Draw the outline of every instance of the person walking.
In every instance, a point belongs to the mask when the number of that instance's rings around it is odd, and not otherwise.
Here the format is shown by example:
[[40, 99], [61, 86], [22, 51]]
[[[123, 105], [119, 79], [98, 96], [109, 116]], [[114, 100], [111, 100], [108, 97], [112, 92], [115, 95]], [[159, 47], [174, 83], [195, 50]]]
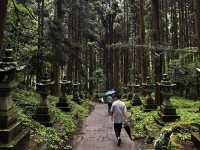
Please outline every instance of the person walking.
[[121, 142], [121, 137], [120, 139], [121, 130], [124, 122], [124, 124], [127, 124], [128, 123], [128, 119], [127, 108], [124, 102], [121, 101], [121, 95], [118, 94], [117, 96], [117, 100], [112, 104], [110, 112], [111, 112], [111, 118], [114, 123], [114, 130], [117, 140], [117, 145], [120, 146]]
[[110, 112], [113, 100], [112, 95], [108, 95], [107, 97], [108, 111], [109, 115], [110, 113]]

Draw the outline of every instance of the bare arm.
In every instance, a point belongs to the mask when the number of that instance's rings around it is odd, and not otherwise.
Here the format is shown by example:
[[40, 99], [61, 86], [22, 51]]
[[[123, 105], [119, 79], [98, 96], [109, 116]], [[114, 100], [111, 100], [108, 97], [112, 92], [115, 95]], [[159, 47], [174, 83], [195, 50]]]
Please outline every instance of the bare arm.
[[124, 117], [124, 121], [125, 123], [128, 122], [128, 114], [126, 106], [124, 106], [124, 110], [123, 113]]

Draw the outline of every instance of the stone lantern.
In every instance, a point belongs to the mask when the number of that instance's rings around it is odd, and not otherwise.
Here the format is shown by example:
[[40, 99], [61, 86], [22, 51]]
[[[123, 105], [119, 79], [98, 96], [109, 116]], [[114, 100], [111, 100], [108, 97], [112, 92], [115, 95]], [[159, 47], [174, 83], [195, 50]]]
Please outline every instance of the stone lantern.
[[134, 90], [134, 95], [132, 101], [132, 105], [134, 106], [138, 106], [142, 104], [142, 102], [139, 96], [140, 90], [140, 86], [137, 81], [138, 81], [137, 79], [134, 85], [133, 84]]
[[144, 110], [146, 112], [154, 110], [158, 107], [157, 106], [155, 102], [155, 101], [151, 95], [154, 90], [155, 86], [155, 85], [151, 83], [150, 78], [151, 77], [147, 77], [146, 81], [147, 80], [148, 81], [144, 84], [143, 85], [143, 86], [145, 94]]
[[73, 86], [73, 101], [77, 102], [79, 104], [81, 101], [79, 93], [80, 83], [74, 83]]
[[79, 88], [80, 92], [79, 90], [79, 95], [82, 100], [83, 98], [84, 100], [85, 96], [83, 88], [83, 84], [81, 83], [80, 83]]
[[29, 129], [26, 128], [22, 126], [22, 123], [17, 121], [16, 114], [16, 110], [14, 102], [13, 102], [11, 97], [11, 93], [16, 84], [15, 85], [15, 80], [17, 69], [17, 64], [13, 59], [12, 54], [12, 50], [10, 49], [6, 49], [5, 51], [5, 55], [2, 59], [2, 62], [0, 62], [0, 150], [23, 150], [27, 149], [28, 140], [29, 140], [30, 133]]
[[65, 76], [64, 79], [60, 82], [61, 86], [61, 94], [62, 94], [60, 98], [59, 97], [59, 101], [56, 105], [56, 107], [57, 107], [66, 112], [69, 112], [70, 111], [70, 107], [67, 101], [67, 97], [66, 93], [69, 88], [70, 88], [71, 82], [72, 81], [67, 81]]
[[128, 88], [126, 87], [122, 87], [123, 93], [122, 97], [124, 98], [128, 98], [128, 94], [127, 96], [128, 92]]
[[73, 83], [73, 94], [77, 92], [79, 93], [80, 87], [80, 83]]
[[128, 87], [128, 100], [132, 100], [133, 96], [133, 89], [134, 85], [133, 84], [129, 84], [127, 85]]
[[170, 83], [172, 82], [168, 79], [168, 75], [164, 73], [163, 78], [160, 85], [161, 89], [161, 93], [163, 101], [162, 102], [160, 116], [162, 121], [167, 122], [175, 121], [177, 119], [181, 117], [176, 114], [176, 108], [173, 106], [172, 105], [170, 101], [170, 97], [174, 94], [172, 94], [173, 92], [173, 88], [174, 88], [176, 84]]
[[45, 72], [43, 78], [40, 83], [37, 83], [37, 90], [41, 96], [41, 100], [38, 108], [35, 115], [33, 117], [35, 120], [47, 127], [51, 127], [53, 124], [53, 122], [49, 114], [48, 100], [48, 96], [50, 93], [50, 87], [55, 83], [49, 80], [51, 79], [48, 79], [48, 74], [49, 73]]
[[[66, 86], [66, 94], [68, 95], [72, 95], [73, 89], [72, 91], [73, 86], [72, 88], [72, 82], [71, 81], [67, 81]], [[65, 78], [67, 77], [65, 75], [64, 80], [67, 80]]]

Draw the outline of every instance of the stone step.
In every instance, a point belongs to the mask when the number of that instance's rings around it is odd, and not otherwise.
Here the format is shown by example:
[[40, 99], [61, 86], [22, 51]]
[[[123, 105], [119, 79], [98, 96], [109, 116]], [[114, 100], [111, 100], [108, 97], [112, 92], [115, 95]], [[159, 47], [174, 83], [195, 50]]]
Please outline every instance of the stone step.
[[1, 130], [0, 131], [0, 143], [9, 143], [15, 136], [16, 135], [22, 130], [22, 126], [21, 122], [17, 122], [13, 124], [12, 124], [9, 128]]
[[22, 131], [18, 133], [14, 139], [7, 144], [0, 144], [0, 150], [28, 150], [28, 143], [30, 135], [30, 130], [26, 129], [23, 129]]
[[9, 125], [15, 123], [17, 121], [16, 116], [16, 109], [14, 108], [12, 108], [8, 111], [4, 112], [0, 112], [0, 123], [1, 121], [0, 125], [0, 129], [4, 129], [8, 128]]

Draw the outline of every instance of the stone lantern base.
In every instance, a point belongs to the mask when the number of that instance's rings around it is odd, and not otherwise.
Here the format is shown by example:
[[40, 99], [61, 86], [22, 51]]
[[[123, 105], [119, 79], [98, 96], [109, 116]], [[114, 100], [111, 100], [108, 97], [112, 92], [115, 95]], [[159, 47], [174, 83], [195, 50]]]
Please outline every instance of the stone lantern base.
[[148, 105], [144, 104], [143, 108], [144, 106], [143, 111], [145, 112], [149, 112], [157, 109], [157, 105], [153, 104], [152, 105]]
[[24, 150], [28, 149], [28, 143], [30, 135], [30, 130], [27, 128], [23, 127], [21, 122], [17, 122], [15, 109], [13, 108], [12, 107], [9, 111], [5, 112], [0, 111], [0, 150]]
[[200, 133], [194, 132], [196, 133], [192, 133], [191, 138], [192, 142], [198, 147], [200, 147]]
[[176, 109], [172, 106], [161, 106], [161, 112], [159, 114], [160, 116], [162, 121], [167, 122], [171, 122], [175, 121], [175, 120], [180, 118], [181, 117], [176, 114]]
[[132, 100], [132, 106], [138, 106], [142, 105], [142, 102], [138, 95], [135, 95]]
[[69, 105], [66, 101], [66, 99], [61, 97], [59, 100], [59, 101], [56, 105], [56, 107], [60, 109], [65, 112], [70, 112], [71, 110], [70, 106]]
[[157, 109], [157, 106], [154, 101], [152, 97], [147, 97], [146, 100], [145, 104], [143, 106], [143, 111], [146, 112], [152, 111]]
[[49, 110], [48, 106], [39, 106], [37, 110], [35, 115], [33, 116], [33, 120], [34, 119], [38, 122], [42, 124], [47, 127], [52, 127], [53, 125], [53, 121], [52, 121], [48, 111], [48, 108]]
[[132, 100], [133, 98], [133, 94], [129, 93], [128, 96], [128, 100]]
[[73, 99], [72, 100], [77, 103], [80, 104], [81, 104], [82, 101], [80, 97], [81, 96], [73, 95]]

